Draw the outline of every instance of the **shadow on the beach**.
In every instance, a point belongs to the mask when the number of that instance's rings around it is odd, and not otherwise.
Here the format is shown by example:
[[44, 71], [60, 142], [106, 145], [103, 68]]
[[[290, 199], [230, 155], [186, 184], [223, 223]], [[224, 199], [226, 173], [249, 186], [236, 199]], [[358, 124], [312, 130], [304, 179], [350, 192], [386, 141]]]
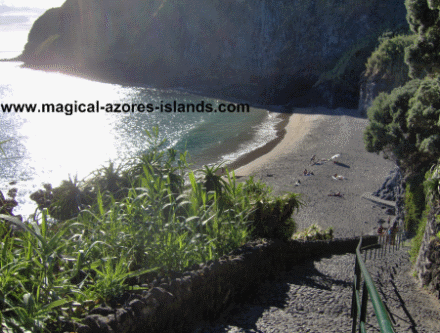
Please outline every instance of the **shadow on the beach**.
[[337, 161], [333, 163], [339, 166], [341, 166], [345, 168], [350, 168], [350, 166], [346, 164], [339, 162], [338, 163]]
[[310, 114], [310, 115], [314, 114], [318, 115], [335, 116], [348, 116], [356, 118], [360, 118], [367, 119], [366, 115], [361, 114], [361, 113], [358, 109], [354, 109], [342, 108], [342, 107], [334, 109], [330, 109], [322, 106], [312, 107], [296, 107], [293, 105], [289, 106], [285, 106], [277, 108], [272, 106], [267, 108], [269, 110], [273, 112], [287, 113], [298, 114]]
[[[288, 294], [292, 285], [303, 286], [307, 286], [315, 289], [326, 290], [331, 290], [333, 286], [351, 287], [351, 282], [331, 278], [323, 274], [316, 269], [313, 260], [302, 264], [291, 267], [288, 271], [281, 273], [273, 279], [269, 280], [257, 289], [256, 293], [241, 301], [233, 304], [218, 320], [212, 323], [216, 332], [229, 332], [228, 326], [234, 326], [239, 327], [245, 332], [262, 332], [257, 328], [256, 324], [266, 310], [274, 307], [284, 309], [288, 306], [289, 296]], [[210, 327], [205, 327], [204, 332], [210, 332]]]

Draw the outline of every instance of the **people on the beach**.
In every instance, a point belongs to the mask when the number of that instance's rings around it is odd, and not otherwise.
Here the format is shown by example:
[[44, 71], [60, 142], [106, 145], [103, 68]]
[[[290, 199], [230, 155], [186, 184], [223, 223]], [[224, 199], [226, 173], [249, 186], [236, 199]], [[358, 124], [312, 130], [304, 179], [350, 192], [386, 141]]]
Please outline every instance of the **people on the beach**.
[[384, 229], [382, 225], [381, 224], [377, 230], [378, 235], [382, 235], [384, 233]]
[[340, 156], [340, 154], [337, 154], [333, 156], [332, 155], [331, 160], [333, 160], [333, 164], [334, 162], [336, 165], [337, 161], [337, 160]]
[[331, 177], [335, 180], [344, 180], [345, 178], [346, 177], [336, 174], [335, 174]]
[[311, 165], [315, 165], [316, 163], [316, 155], [313, 155], [311, 158], [310, 163]]
[[309, 176], [314, 175], [314, 173], [310, 171], [309, 171], [306, 169], [304, 169], [303, 174], [305, 176]]
[[389, 243], [392, 245], [396, 244], [395, 243], [396, 233], [397, 235], [398, 230], [398, 226], [397, 221], [395, 221], [392, 226], [388, 231]]

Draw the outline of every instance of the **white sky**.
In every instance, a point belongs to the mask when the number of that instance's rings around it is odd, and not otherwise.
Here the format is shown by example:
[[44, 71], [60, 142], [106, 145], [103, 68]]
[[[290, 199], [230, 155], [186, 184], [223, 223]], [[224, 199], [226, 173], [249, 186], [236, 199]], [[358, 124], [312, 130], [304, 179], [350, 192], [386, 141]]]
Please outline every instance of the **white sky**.
[[48, 9], [54, 7], [58, 7], [62, 5], [65, 1], [66, 0], [0, 0], [0, 6], [3, 5], [10, 7], [16, 7], [37, 8]]
[[23, 48], [27, 40], [28, 33], [32, 26], [33, 22], [49, 8], [59, 7], [66, 1], [64, 0], [0, 0], [0, 52], [14, 52], [17, 54], [0, 54], [0, 59], [6, 57], [18, 55]]

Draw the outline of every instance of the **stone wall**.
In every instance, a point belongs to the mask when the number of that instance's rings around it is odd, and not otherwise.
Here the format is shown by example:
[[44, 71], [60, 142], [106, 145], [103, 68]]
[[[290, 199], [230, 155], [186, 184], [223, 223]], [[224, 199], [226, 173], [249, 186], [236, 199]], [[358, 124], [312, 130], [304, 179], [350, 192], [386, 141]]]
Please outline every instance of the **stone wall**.
[[[141, 293], [128, 293], [123, 306], [118, 308], [100, 307], [93, 309], [83, 320], [81, 325], [74, 328], [78, 333], [149, 332], [189, 332], [199, 322], [203, 320], [213, 320], [235, 300], [240, 300], [254, 292], [259, 285], [266, 280], [275, 277], [278, 273], [304, 261], [336, 254], [354, 253], [359, 242], [359, 238], [325, 241], [313, 241], [309, 242], [297, 241], [284, 242], [277, 240], [251, 242], [243, 246], [218, 260], [199, 265], [197, 268], [177, 275], [173, 278], [156, 279], [148, 285], [149, 290], [145, 290]], [[363, 238], [363, 246], [377, 243], [377, 236], [368, 236]]]

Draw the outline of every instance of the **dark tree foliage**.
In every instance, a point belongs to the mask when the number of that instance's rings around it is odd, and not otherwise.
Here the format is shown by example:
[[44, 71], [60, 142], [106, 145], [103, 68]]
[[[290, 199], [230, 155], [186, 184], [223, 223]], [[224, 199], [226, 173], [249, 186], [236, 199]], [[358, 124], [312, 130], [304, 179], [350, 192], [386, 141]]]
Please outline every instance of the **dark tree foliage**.
[[440, 81], [438, 77], [434, 79], [428, 78], [422, 81], [414, 97], [410, 100], [409, 111], [407, 118], [407, 123], [409, 132], [415, 140], [415, 145], [419, 153], [435, 161], [440, 154]]
[[436, 78], [426, 78], [422, 80], [417, 79], [410, 81], [402, 87], [394, 89], [391, 93], [381, 93], [375, 100], [372, 106], [368, 111], [370, 122], [364, 134], [366, 149], [371, 152], [385, 152], [388, 156], [392, 156], [407, 166], [420, 166], [437, 159], [440, 155], [440, 80]]
[[368, 110], [368, 117], [370, 122], [364, 133], [364, 139], [367, 151], [372, 152], [377, 152], [384, 151], [388, 156], [391, 154], [399, 160], [408, 154], [415, 151], [415, 147], [406, 140], [408, 133], [408, 129], [406, 120], [408, 112], [409, 101], [416, 91], [420, 83], [420, 80], [412, 80], [402, 87], [394, 89], [391, 93], [382, 93], [377, 96], [372, 105]]
[[439, 14], [440, 4], [440, 0], [406, 0], [405, 3], [407, 10], [407, 20], [411, 29], [418, 37], [415, 43], [406, 50], [406, 55], [405, 60], [410, 68], [410, 76], [414, 78], [423, 76], [426, 74], [436, 74], [440, 73], [440, 19]]

